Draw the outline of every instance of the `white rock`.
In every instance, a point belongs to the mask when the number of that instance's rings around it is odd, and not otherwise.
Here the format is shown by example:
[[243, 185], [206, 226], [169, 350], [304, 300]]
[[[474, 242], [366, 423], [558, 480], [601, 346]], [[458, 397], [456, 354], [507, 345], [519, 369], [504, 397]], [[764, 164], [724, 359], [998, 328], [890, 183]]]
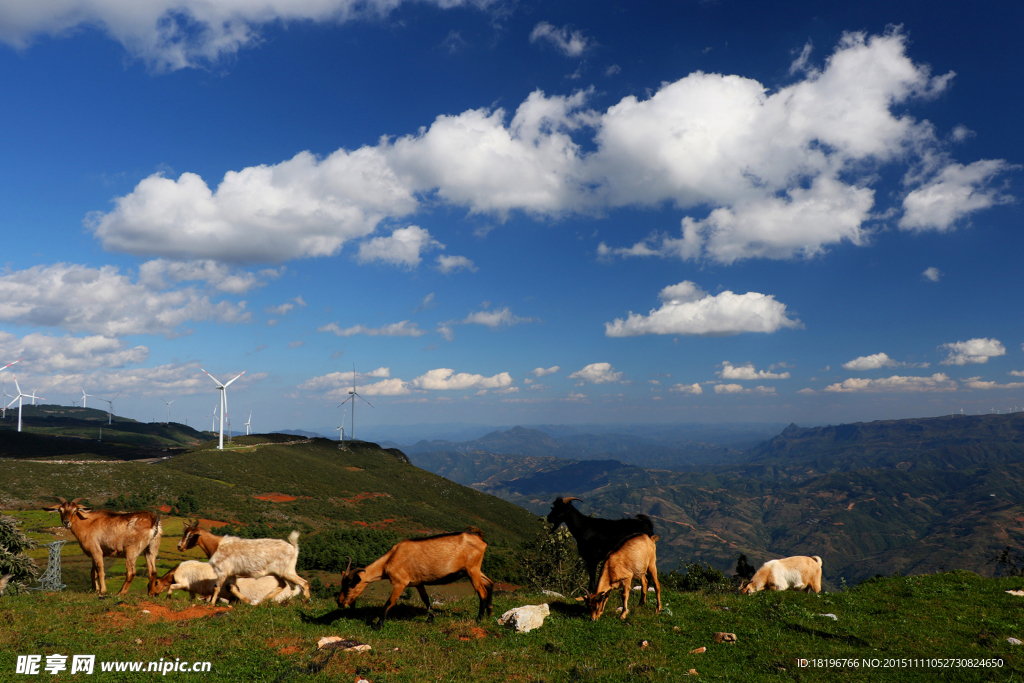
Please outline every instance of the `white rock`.
[[1007, 642], [1012, 645], [1019, 645], [1024, 644], [1022, 641], [1013, 637], [1007, 637]]
[[545, 589], [540, 592], [546, 596], [561, 599], [565, 599], [565, 596], [557, 592]]
[[834, 614], [830, 613], [827, 613], [823, 614], [818, 614], [818, 616], [827, 617], [832, 619], [836, 621], [838, 621], [838, 617]]
[[546, 616], [550, 614], [549, 608], [547, 604], [529, 605], [512, 609], [503, 614], [498, 620], [499, 624], [512, 626], [517, 633], [525, 633], [541, 626]]

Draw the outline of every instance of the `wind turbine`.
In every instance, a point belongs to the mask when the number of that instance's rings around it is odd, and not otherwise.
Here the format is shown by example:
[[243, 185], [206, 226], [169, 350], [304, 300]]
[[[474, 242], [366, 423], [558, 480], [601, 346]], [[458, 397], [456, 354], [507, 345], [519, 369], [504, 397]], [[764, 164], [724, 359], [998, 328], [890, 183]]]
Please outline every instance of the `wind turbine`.
[[164, 401], [167, 405], [167, 422], [164, 424], [169, 424], [169, 405], [175, 401], [177, 399], [173, 399], [169, 402], [163, 399], [160, 400]]
[[251, 417], [252, 413], [250, 412], [249, 418], [247, 422], [245, 423], [246, 429], [246, 436], [250, 435]]
[[215, 408], [211, 415], [212, 420], [211, 423], [211, 433], [216, 433], [216, 419], [218, 408], [215, 404]]
[[16, 376], [14, 376], [17, 394], [6, 407], [11, 407], [15, 400], [19, 402], [18, 423], [18, 432], [22, 432], [22, 407], [24, 398], [29, 398], [30, 396], [25, 394], [20, 390], [20, 386], [17, 381]]
[[374, 407], [367, 400], [357, 393], [355, 381], [356, 381], [356, 374], [353, 364], [353, 389], [347, 393], [350, 396], [341, 403], [338, 408], [352, 400], [352, 411], [350, 437], [350, 441], [354, 440], [354, 409], [356, 401], [356, 398], [360, 399], [367, 403], [372, 408]]
[[344, 442], [344, 421], [346, 416], [347, 410], [347, 406], [344, 413], [343, 411], [343, 418], [341, 422], [341, 426], [340, 426], [333, 431], [340, 431], [339, 438], [339, 442]]
[[100, 398], [99, 400], [103, 401], [108, 403], [108, 425], [112, 424], [112, 412], [113, 402], [119, 394], [120, 392], [116, 393], [111, 399], [104, 399]]
[[244, 374], [244, 371], [226, 383], [222, 383], [205, 370], [201, 368], [205, 374], [206, 374], [218, 385], [218, 389], [221, 393], [221, 399], [220, 404], [221, 408], [220, 423], [220, 433], [218, 449], [223, 450], [224, 434], [224, 417], [227, 410], [226, 399], [226, 388]]
[[82, 407], [85, 408], [87, 407], [87, 400], [86, 402], [87, 397], [91, 396], [93, 396], [86, 393], [83, 387], [82, 392]]
[[6, 393], [5, 381], [3, 384], [3, 400], [2, 415], [2, 419], [6, 419], [6, 411], [7, 405], [6, 398], [14, 398]]

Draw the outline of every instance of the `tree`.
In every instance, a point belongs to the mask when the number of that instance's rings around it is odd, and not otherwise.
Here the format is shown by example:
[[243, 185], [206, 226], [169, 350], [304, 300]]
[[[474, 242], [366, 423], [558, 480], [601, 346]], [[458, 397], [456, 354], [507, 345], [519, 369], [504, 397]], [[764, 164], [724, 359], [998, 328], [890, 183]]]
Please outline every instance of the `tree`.
[[0, 576], [13, 575], [6, 588], [16, 591], [27, 588], [26, 582], [30, 581], [38, 575], [38, 568], [34, 560], [27, 555], [26, 551], [36, 547], [36, 543], [25, 535], [18, 527], [18, 521], [13, 517], [0, 514]]

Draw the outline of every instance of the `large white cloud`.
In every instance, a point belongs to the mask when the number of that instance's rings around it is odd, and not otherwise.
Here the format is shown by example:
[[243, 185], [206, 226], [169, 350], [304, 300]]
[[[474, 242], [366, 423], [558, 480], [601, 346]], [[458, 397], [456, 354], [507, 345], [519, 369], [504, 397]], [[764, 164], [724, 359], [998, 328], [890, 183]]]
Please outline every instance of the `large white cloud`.
[[859, 357], [847, 362], [841, 366], [845, 369], [855, 371], [861, 371], [871, 369], [877, 369], [885, 367], [894, 367], [901, 364], [893, 360], [887, 354], [881, 352], [872, 355]]
[[601, 384], [606, 383], [621, 382], [624, 373], [615, 371], [611, 364], [606, 362], [590, 364], [568, 376], [569, 379], [579, 379], [578, 386], [587, 383]]
[[389, 237], [376, 237], [360, 244], [358, 258], [361, 262], [380, 261], [409, 268], [415, 268], [421, 261], [421, 253], [437, 248], [444, 249], [444, 245], [431, 237], [428, 231], [418, 226], [413, 225], [405, 228], [395, 229]]
[[218, 291], [235, 294], [244, 294], [252, 289], [265, 286], [268, 280], [280, 277], [285, 271], [284, 267], [277, 269], [265, 269], [255, 273], [232, 268], [224, 264], [211, 260], [171, 261], [163, 259], [155, 259], [139, 265], [139, 282], [152, 289], [165, 289], [169, 286], [168, 281], [174, 284], [189, 281], [204, 281]]
[[0, 321], [24, 325], [59, 327], [71, 332], [83, 332], [115, 337], [136, 334], [159, 334], [171, 336], [181, 333], [183, 325], [191, 321], [246, 322], [251, 317], [245, 310], [245, 302], [211, 301], [209, 297], [190, 287], [166, 291], [155, 291], [140, 282], [134, 282], [115, 267], [90, 268], [82, 265], [59, 263], [51, 266], [39, 266], [0, 275]]
[[98, 335], [79, 337], [67, 335], [59, 337], [37, 333], [19, 337], [11, 333], [0, 331], [0, 359], [24, 359], [7, 372], [52, 373], [85, 372], [101, 368], [116, 368], [143, 363], [149, 357], [149, 349], [145, 346], [129, 347], [121, 340]]
[[770, 371], [763, 370], [757, 371], [751, 362], [741, 366], [734, 366], [728, 361], [722, 362], [722, 370], [716, 373], [721, 379], [742, 380], [775, 379], [790, 379], [790, 372], [777, 373]]
[[[60, 0], [52, 2], [23, 2], [19, 0], [0, 1], [0, 40], [19, 49], [26, 48], [37, 36], [46, 35], [60, 37], [82, 27], [97, 27], [122, 44], [133, 56], [144, 60], [157, 70], [171, 70], [208, 64], [259, 42], [261, 27], [280, 22], [331, 22], [340, 23], [354, 19], [383, 16], [401, 4], [402, 0]], [[447, 8], [463, 5], [487, 6], [489, 0], [432, 0], [438, 7]]]
[[984, 364], [991, 357], [1001, 356], [1006, 354], [1005, 348], [1001, 342], [995, 339], [985, 338], [975, 338], [967, 341], [943, 344], [939, 348], [945, 350], [949, 355], [940, 364], [949, 365]]
[[992, 381], [984, 381], [977, 377], [973, 377], [962, 381], [965, 386], [970, 389], [982, 390], [999, 389], [1019, 389], [1024, 388], [1024, 382], [1017, 382], [1002, 384]]
[[957, 390], [957, 383], [941, 372], [928, 376], [893, 376], [888, 378], [876, 379], [851, 378], [839, 383], [827, 386], [823, 391], [837, 393], [880, 392], [928, 392], [953, 391]]
[[[90, 372], [67, 371], [31, 376], [37, 390], [50, 392], [47, 398], [54, 402], [61, 402], [58, 394], [65, 394], [73, 398], [80, 398], [83, 387], [90, 395], [108, 397], [120, 391], [121, 395], [117, 402], [122, 405], [133, 396], [160, 397], [169, 400], [181, 395], [209, 394], [211, 401], [215, 401], [216, 386], [202, 371], [198, 362], [174, 363], [148, 368], [113, 369], [105, 368]], [[236, 394], [267, 377], [266, 372], [247, 372], [232, 385], [229, 393]], [[223, 374], [230, 376], [237, 374], [240, 370], [233, 369]], [[219, 370], [213, 373], [219, 377]], [[94, 398], [88, 404], [93, 405]]]
[[451, 369], [445, 368], [431, 370], [409, 382], [410, 386], [416, 389], [433, 390], [495, 389], [507, 387], [512, 384], [511, 375], [507, 372], [503, 372], [490, 377], [486, 377], [478, 374], [458, 373]]
[[866, 244], [871, 233], [865, 222], [898, 206], [878, 205], [873, 187], [883, 166], [909, 166], [901, 226], [909, 229], [947, 228], [965, 215], [1010, 198], [992, 187], [994, 179], [1014, 167], [998, 159], [961, 165], [947, 157], [933, 127], [905, 113], [912, 100], [935, 96], [947, 88], [953, 74], [936, 77], [906, 54], [906, 38], [896, 30], [877, 36], [847, 33], [821, 69], [805, 68], [799, 81], [773, 92], [752, 78], [697, 72], [663, 85], [645, 100], [630, 95], [603, 112], [587, 109], [590, 89], [565, 96], [533, 91], [509, 118], [504, 109], [476, 109], [439, 117], [419, 131], [319, 159], [306, 151], [274, 166], [256, 166], [227, 174], [214, 192], [201, 177], [187, 173], [175, 180], [156, 175], [144, 180], [110, 212], [93, 216], [91, 224], [105, 248], [168, 257], [260, 262], [337, 253], [347, 241], [369, 237], [383, 219], [400, 219], [419, 209], [423, 197], [502, 218], [514, 210], [547, 218], [575, 214], [596, 215], [618, 207], [672, 205], [683, 213], [679, 236], [655, 234], [630, 246], [601, 245], [604, 256], [667, 256], [732, 263], [740, 259], [812, 257], [839, 243]]
[[630, 312], [627, 318], [605, 324], [607, 337], [620, 337], [650, 334], [669, 334], [707, 336], [720, 336], [751, 332], [772, 333], [780, 329], [802, 327], [799, 321], [788, 317], [785, 304], [775, 300], [774, 296], [753, 292], [742, 294], [725, 291], [713, 296], [690, 281], [685, 281], [665, 288], [658, 294], [663, 303], [660, 308], [651, 310], [647, 316]]

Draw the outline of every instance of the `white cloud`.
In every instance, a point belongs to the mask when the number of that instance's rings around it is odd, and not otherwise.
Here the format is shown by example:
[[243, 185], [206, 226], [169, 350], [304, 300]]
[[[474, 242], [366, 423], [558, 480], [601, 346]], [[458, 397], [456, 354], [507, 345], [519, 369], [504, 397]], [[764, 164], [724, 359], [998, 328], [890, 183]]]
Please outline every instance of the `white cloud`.
[[935, 230], [942, 232], [954, 229], [957, 222], [968, 214], [1000, 204], [1010, 203], [1015, 200], [1000, 188], [990, 186], [996, 177], [1018, 167], [1009, 164], [1002, 160], [981, 160], [965, 166], [957, 163], [950, 163], [944, 168], [928, 183], [910, 192], [903, 201], [904, 213], [898, 224], [901, 229], [918, 231]]
[[990, 357], [1002, 356], [1006, 354], [1005, 347], [998, 340], [986, 338], [975, 338], [967, 341], [943, 344], [939, 348], [948, 352], [947, 358], [940, 363], [945, 365], [985, 364]]
[[146, 362], [150, 350], [145, 346], [128, 347], [120, 340], [103, 336], [74, 337], [69, 335], [58, 337], [37, 333], [32, 333], [20, 338], [11, 333], [0, 331], [0, 358], [10, 359], [23, 358], [18, 365], [11, 368], [7, 372], [66, 373], [80, 373], [101, 368], [117, 368]]
[[[400, 4], [402, 0], [65, 0], [59, 3], [7, 2], [0, 4], [0, 40], [17, 49], [25, 49], [40, 36], [64, 37], [83, 27], [98, 28], [122, 45], [132, 57], [143, 60], [157, 72], [211, 65], [261, 41], [260, 30], [265, 26], [280, 23], [342, 23], [353, 20], [384, 17]], [[489, 0], [433, 0], [441, 9], [465, 5], [486, 6]]]
[[446, 341], [450, 342], [454, 340], [454, 332], [450, 324], [441, 323], [437, 326], [436, 330]]
[[721, 366], [723, 369], [715, 374], [722, 379], [738, 380], [779, 379], [790, 379], [790, 372], [776, 373], [763, 370], [757, 371], [752, 363], [748, 363], [742, 366], [734, 366], [728, 361], [724, 361]]
[[946, 375], [941, 373], [936, 373], [929, 377], [897, 376], [880, 379], [871, 379], [851, 378], [839, 383], [827, 386], [823, 391], [838, 393], [874, 392], [926, 392], [953, 391], [957, 390], [957, 384]]
[[[398, 220], [420, 209], [420, 197], [503, 219], [514, 210], [549, 219], [572, 214], [598, 215], [623, 206], [673, 206], [682, 213], [680, 236], [654, 235], [630, 247], [601, 246], [601, 254], [707, 259], [729, 264], [742, 259], [812, 257], [839, 243], [868, 244], [871, 232], [866, 222], [894, 207], [877, 206], [873, 185], [887, 164], [930, 168], [946, 153], [932, 125], [904, 113], [912, 100], [936, 96], [948, 87], [952, 74], [936, 77], [906, 56], [906, 38], [895, 29], [883, 35], [846, 34], [820, 69], [811, 66], [808, 53], [799, 82], [773, 91], [751, 78], [698, 72], [664, 84], [646, 99], [629, 96], [602, 112], [586, 108], [591, 89], [563, 96], [532, 92], [508, 120], [505, 110], [480, 108], [440, 117], [414, 134], [381, 138], [375, 146], [338, 151], [321, 160], [306, 151], [274, 166], [262, 165], [227, 174], [214, 192], [198, 175], [184, 173], [177, 181], [157, 175], [145, 179], [107, 214], [96, 214], [89, 223], [105, 248], [139, 254], [239, 262], [263, 262], [336, 254], [346, 242], [368, 238], [383, 219]], [[950, 162], [936, 175], [908, 174], [902, 228], [947, 229], [965, 214], [1009, 199], [990, 187], [992, 178], [1012, 167], [998, 159], [962, 165]]]
[[235, 294], [244, 294], [252, 289], [265, 286], [266, 280], [280, 277], [285, 271], [284, 267], [276, 269], [265, 269], [255, 273], [238, 270], [212, 260], [170, 261], [163, 259], [156, 259], [143, 263], [139, 268], [139, 283], [156, 290], [169, 288], [167, 282], [178, 283], [189, 281], [204, 281], [219, 291]]
[[1024, 371], [1010, 371], [1009, 373], [1011, 376], [1020, 377], [1024, 377]]
[[380, 367], [368, 373], [357, 373], [341, 371], [315, 377], [299, 384], [298, 389], [309, 392], [328, 391], [343, 389], [347, 392], [355, 382], [359, 389], [368, 379], [390, 378], [390, 369], [386, 367]]
[[305, 342], [302, 340], [297, 340], [288, 343], [287, 347], [288, 349], [299, 348], [305, 345]]
[[409, 268], [415, 268], [421, 261], [421, 252], [428, 251], [436, 248], [445, 249], [444, 245], [432, 238], [428, 231], [418, 226], [411, 225], [407, 227], [394, 230], [390, 237], [376, 237], [360, 244], [358, 258], [360, 262], [380, 261]]
[[984, 390], [997, 389], [1020, 389], [1024, 388], [1024, 382], [1017, 382], [1013, 383], [999, 384], [993, 381], [983, 381], [978, 377], [973, 377], [962, 381], [965, 386], [970, 389]]
[[560, 366], [556, 365], [546, 369], [542, 367], [538, 367], [528, 373], [531, 374], [537, 379], [554, 374], [560, 370]]
[[878, 353], [872, 355], [860, 357], [843, 364], [842, 368], [853, 371], [860, 371], [872, 369], [877, 369], [885, 367], [895, 367], [901, 364], [891, 359], [884, 353]]
[[581, 31], [570, 31], [567, 25], [559, 29], [544, 20], [536, 25], [530, 35], [530, 42], [533, 43], [542, 41], [552, 45], [569, 57], [579, 57], [593, 45], [592, 41], [584, 36]]
[[928, 267], [922, 274], [923, 277], [932, 282], [939, 282], [943, 274], [938, 268], [932, 267]]
[[748, 389], [738, 384], [718, 384], [713, 387], [716, 394], [757, 394], [762, 395], [775, 394], [775, 387], [770, 387], [759, 386]]
[[[115, 403], [115, 415], [118, 405], [134, 396], [161, 397], [168, 399], [182, 395], [210, 394], [210, 401], [214, 400], [215, 386], [201, 370], [198, 362], [175, 363], [149, 368], [116, 369], [106, 368], [91, 373], [75, 372], [54, 373], [32, 378], [33, 384], [37, 389], [55, 393], [63, 393], [79, 399], [83, 387], [92, 395], [107, 397], [121, 391], [121, 395]], [[234, 395], [268, 376], [264, 371], [242, 375], [232, 386], [231, 391]]]
[[444, 274], [448, 274], [462, 270], [467, 270], [471, 272], [477, 272], [478, 270], [473, 261], [464, 256], [452, 256], [442, 255], [437, 257], [437, 269]]
[[24, 270], [0, 274], [0, 321], [24, 325], [59, 327], [72, 332], [94, 333], [109, 337], [139, 334], [158, 334], [174, 336], [182, 332], [182, 326], [193, 321], [213, 321], [225, 323], [247, 322], [250, 318], [245, 302], [220, 301], [215, 303], [192, 287], [159, 292], [140, 282], [134, 282], [115, 267], [90, 268], [82, 265], [60, 263], [50, 266], [37, 266]]
[[617, 319], [612, 323], [605, 323], [607, 337], [620, 337], [650, 334], [672, 334], [706, 336], [720, 336], [751, 332], [772, 333], [782, 328], [801, 328], [800, 322], [787, 316], [786, 305], [776, 301], [773, 296], [752, 292], [741, 294], [725, 291], [717, 295], [708, 294], [689, 280], [664, 288], [659, 295], [663, 305], [658, 309], [652, 309], [648, 316], [630, 313], [626, 320]]
[[491, 311], [483, 310], [470, 313], [462, 322], [462, 324], [479, 324], [494, 328], [502, 326], [509, 326], [526, 322], [533, 322], [532, 318], [516, 316], [512, 313], [508, 307]]
[[508, 372], [503, 372], [491, 377], [486, 377], [478, 374], [456, 373], [452, 369], [444, 368], [432, 370], [421, 376], [416, 378], [409, 383], [414, 389], [438, 390], [487, 389], [494, 389], [507, 387], [512, 384], [512, 378]]
[[331, 332], [338, 336], [349, 337], [360, 334], [370, 336], [405, 336], [418, 337], [428, 333], [418, 327], [416, 323], [405, 320], [376, 328], [371, 328], [360, 324], [347, 328], [342, 328], [336, 323], [330, 323], [317, 328], [317, 332]]
[[285, 315], [297, 307], [304, 307], [307, 305], [300, 295], [279, 306], [273, 306], [265, 308], [265, 312], [277, 315]]
[[397, 396], [410, 394], [411, 391], [406, 383], [401, 380], [396, 378], [392, 378], [373, 383], [360, 388], [360, 393], [370, 396]]
[[623, 372], [615, 372], [613, 367], [608, 362], [600, 362], [587, 365], [580, 370], [573, 373], [568, 376], [569, 379], [576, 379], [580, 380], [576, 386], [580, 386], [588, 382], [596, 384], [618, 382], [622, 381]]
[[701, 395], [703, 391], [702, 387], [697, 383], [689, 385], [678, 383], [669, 388], [669, 391], [685, 394], [696, 395]]

